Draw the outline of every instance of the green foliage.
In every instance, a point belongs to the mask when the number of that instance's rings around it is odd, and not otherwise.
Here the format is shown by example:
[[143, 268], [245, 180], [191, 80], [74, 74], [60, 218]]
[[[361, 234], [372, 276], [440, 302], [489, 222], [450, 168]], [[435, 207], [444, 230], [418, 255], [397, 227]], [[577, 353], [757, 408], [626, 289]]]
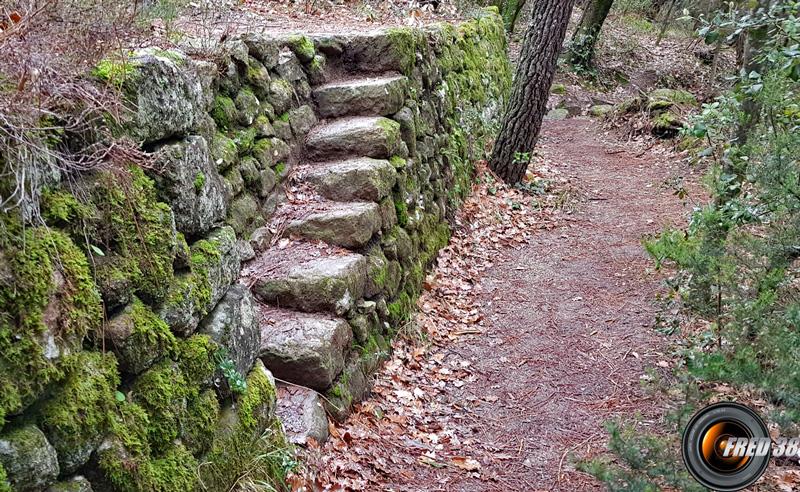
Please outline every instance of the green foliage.
[[247, 382], [243, 376], [239, 373], [234, 364], [227, 351], [224, 347], [220, 347], [215, 354], [215, 360], [218, 368], [227, 382], [232, 393], [241, 395], [246, 393], [247, 389]]
[[578, 463], [577, 468], [581, 471], [591, 474], [604, 483], [609, 491], [656, 492], [667, 486], [672, 489], [692, 492], [705, 490], [688, 475], [681, 460], [678, 441], [671, 435], [656, 435], [647, 433], [633, 425], [625, 425], [614, 421], [606, 423], [606, 430], [610, 433], [609, 449], [616, 455], [616, 459], [604, 456]]
[[[764, 23], [772, 33], [758, 57], [764, 73], [744, 73], [731, 93], [704, 107], [702, 114], [692, 121], [685, 133], [704, 138], [710, 143], [705, 159], [711, 161], [711, 170], [706, 181], [713, 198], [711, 203], [695, 211], [686, 231], [667, 230], [657, 239], [647, 242], [646, 247], [660, 267], [666, 260], [678, 268], [669, 283], [676, 295], [689, 307], [713, 321], [712, 330], [695, 340], [695, 347], [687, 356], [687, 368], [698, 378], [750, 385], [762, 391], [775, 403], [800, 410], [800, 336], [795, 329], [800, 324], [800, 303], [797, 284], [800, 274], [800, 170], [797, 164], [800, 157], [800, 117], [796, 110], [800, 103], [800, 85], [793, 69], [800, 63], [800, 51], [786, 48], [800, 41], [800, 23], [797, 19], [798, 3], [789, 2], [772, 10], [734, 22], [718, 15], [717, 21], [702, 28], [699, 34], [708, 40], [709, 34], [735, 25], [737, 29], [760, 28], [756, 21]], [[738, 143], [736, 136], [744, 121], [743, 104], [760, 109], [748, 130], [746, 142]]]

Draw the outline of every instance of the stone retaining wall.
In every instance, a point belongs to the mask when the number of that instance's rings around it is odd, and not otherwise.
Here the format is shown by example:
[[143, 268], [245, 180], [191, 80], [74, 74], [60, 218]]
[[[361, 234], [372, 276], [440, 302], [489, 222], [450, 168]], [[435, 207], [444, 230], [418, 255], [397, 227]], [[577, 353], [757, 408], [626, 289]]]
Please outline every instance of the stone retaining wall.
[[[93, 76], [119, 87], [134, 108], [113, 131], [132, 136], [156, 156], [155, 166], [115, 168], [69, 175], [45, 168], [49, 181], [39, 197], [43, 225], [5, 216], [0, 241], [0, 415], [6, 421], [0, 434], [0, 490], [222, 490], [226, 490], [259, 453], [286, 448], [273, 376], [326, 394], [329, 415], [341, 419], [368, 392], [370, 376], [389, 351], [389, 338], [409, 319], [426, 270], [449, 238], [448, 219], [470, 188], [473, 161], [482, 158], [511, 83], [502, 22], [496, 14], [488, 13], [458, 25], [393, 29], [344, 36], [251, 34], [228, 42], [224, 53], [213, 62], [194, 60], [176, 51], [139, 50], [123, 63], [113, 59], [100, 63]], [[291, 460], [289, 450], [260, 464], [259, 473], [278, 480]], [[287, 413], [287, 429], [302, 432], [305, 424]], [[319, 439], [327, 431], [318, 427], [304, 432]], [[294, 393], [286, 401], [309, 405]]]

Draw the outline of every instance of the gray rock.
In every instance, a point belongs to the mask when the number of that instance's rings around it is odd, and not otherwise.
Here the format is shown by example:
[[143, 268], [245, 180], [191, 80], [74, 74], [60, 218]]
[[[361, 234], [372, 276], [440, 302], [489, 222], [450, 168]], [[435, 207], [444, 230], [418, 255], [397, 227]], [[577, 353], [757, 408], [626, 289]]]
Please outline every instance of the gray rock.
[[190, 136], [180, 142], [163, 146], [158, 149], [158, 162], [161, 166], [158, 172], [151, 173], [159, 191], [159, 199], [171, 205], [175, 215], [176, 227], [179, 231], [190, 236], [202, 235], [225, 217], [227, 204], [225, 186], [215, 164], [211, 160], [207, 143], [202, 136]]
[[310, 439], [314, 439], [318, 444], [326, 441], [328, 437], [328, 420], [320, 395], [316, 392], [307, 388], [279, 385], [278, 390], [278, 398], [276, 412], [282, 423], [287, 437], [292, 444], [306, 445]]
[[323, 210], [312, 213], [300, 219], [291, 221], [286, 228], [286, 232], [300, 235], [310, 239], [319, 240], [332, 244], [348, 248], [357, 249], [363, 247], [382, 226], [378, 204], [361, 202], [349, 203], [332, 202]]
[[292, 139], [294, 135], [293, 134], [291, 125], [289, 121], [277, 120], [273, 123], [274, 132], [276, 136], [284, 141], [288, 141]]
[[325, 72], [325, 68], [327, 64], [327, 60], [325, 56], [321, 54], [317, 54], [311, 62], [306, 67], [306, 71], [310, 85], [319, 85], [324, 83], [326, 78]]
[[347, 364], [341, 376], [332, 389], [327, 392], [324, 404], [327, 412], [335, 420], [342, 423], [350, 413], [353, 404], [363, 399], [371, 389], [371, 384], [370, 380], [365, 373], [358, 357], [353, 357]]
[[245, 78], [248, 84], [253, 87], [253, 89], [259, 98], [266, 98], [269, 94], [271, 79], [267, 68], [255, 59], [251, 58], [249, 62]]
[[124, 81], [125, 94], [135, 106], [131, 119], [124, 124], [131, 135], [136, 139], [146, 142], [152, 142], [175, 136], [181, 136], [189, 134], [205, 113], [208, 97], [204, 92], [203, 84], [194, 69], [193, 62], [181, 53], [173, 51], [168, 52], [151, 48], [136, 51], [128, 63], [132, 72]]
[[392, 118], [399, 123], [402, 138], [409, 150], [409, 153], [412, 157], [416, 155], [416, 146], [417, 142], [416, 135], [416, 125], [413, 111], [408, 107], [402, 107]]
[[569, 110], [564, 108], [558, 108], [550, 110], [545, 116], [544, 119], [549, 120], [564, 120], [570, 116]]
[[261, 183], [261, 179], [258, 167], [258, 161], [251, 157], [245, 157], [240, 164], [239, 169], [246, 186], [252, 190], [259, 190]]
[[305, 136], [317, 122], [316, 116], [312, 108], [306, 104], [298, 108], [291, 110], [288, 115], [289, 121], [293, 134], [299, 138]]
[[139, 374], [164, 356], [170, 342], [164, 338], [159, 329], [169, 330], [166, 324], [146, 305], [137, 299], [120, 312], [110, 318], [103, 332], [103, 336], [107, 346], [113, 351], [118, 361], [120, 371], [125, 374]]
[[316, 127], [307, 137], [307, 154], [310, 159], [321, 160], [354, 155], [381, 158], [386, 158], [396, 155], [402, 156], [405, 145], [402, 141], [400, 134], [400, 125], [395, 121], [381, 117], [353, 117], [339, 119], [325, 125]]
[[45, 492], [93, 492], [91, 484], [85, 477], [78, 475], [79, 476], [74, 476], [66, 480], [58, 482], [47, 488]]
[[240, 261], [245, 262], [254, 259], [256, 255], [255, 251], [252, 246], [248, 241], [241, 240], [237, 240], [237, 247], [239, 254]]
[[[261, 344], [261, 332], [259, 328], [254, 301], [251, 293], [245, 286], [236, 284], [232, 286], [210, 314], [203, 320], [198, 331], [209, 336], [215, 341], [227, 349], [228, 354], [240, 374], [246, 374], [250, 369], [259, 352]], [[228, 396], [228, 391], [226, 385], [221, 385], [223, 396]]]
[[256, 252], [261, 252], [266, 250], [270, 247], [273, 236], [273, 234], [268, 227], [260, 227], [252, 232], [250, 239], [250, 243]]
[[[158, 314], [169, 325], [172, 330], [183, 336], [193, 333], [200, 321], [220, 300], [237, 277], [241, 266], [235, 231], [230, 227], [226, 226], [212, 230], [204, 240], [194, 243], [191, 247], [193, 263], [191, 272], [177, 275], [170, 286], [166, 299], [159, 309]], [[208, 292], [207, 296], [202, 294]]]
[[413, 48], [415, 44], [414, 31], [410, 29], [400, 29], [392, 31], [382, 30], [366, 32], [348, 36], [345, 49], [342, 58], [346, 66], [352, 71], [381, 72], [397, 71], [406, 74], [410, 73], [415, 63], [415, 52]]
[[262, 139], [257, 141], [253, 151], [253, 156], [259, 161], [262, 169], [273, 166], [280, 162], [285, 162], [291, 153], [291, 148], [282, 140], [278, 138], [272, 138], [268, 139]]
[[389, 194], [396, 181], [397, 174], [393, 165], [388, 161], [363, 157], [325, 164], [317, 165], [307, 174], [305, 179], [316, 186], [317, 190], [325, 197], [337, 201], [353, 201], [360, 200], [378, 202]]
[[278, 378], [293, 383], [319, 390], [326, 390], [344, 368], [344, 354], [349, 348], [353, 333], [347, 322], [342, 319], [318, 314], [307, 314], [283, 310], [272, 310], [264, 313], [265, 320], [261, 322], [261, 348], [259, 356], [269, 370]]
[[279, 41], [267, 35], [254, 33], [246, 35], [242, 38], [248, 49], [249, 54], [261, 62], [268, 69], [272, 69], [277, 65], [280, 48]]
[[407, 78], [403, 76], [391, 75], [386, 76], [367, 78], [330, 83], [317, 88], [313, 92], [313, 98], [317, 103], [321, 117], [335, 117], [347, 115], [357, 115], [384, 116], [397, 112], [403, 105], [407, 84]]
[[25, 425], [25, 426], [7, 430], [0, 435], [0, 462], [5, 470], [13, 490], [22, 492], [42, 490], [55, 482], [59, 474], [59, 465], [56, 450], [50, 445], [42, 431], [33, 425]]
[[[254, 294], [263, 301], [277, 305], [295, 308], [306, 312], [331, 311], [341, 315], [350, 310], [355, 300], [360, 299], [363, 295], [366, 276], [366, 260], [362, 255], [350, 254], [345, 256], [313, 258], [294, 265], [284, 272], [268, 272], [257, 278], [252, 289]], [[277, 261], [282, 256], [291, 254], [289, 248], [274, 253]]]
[[273, 107], [276, 114], [282, 114], [290, 108], [292, 104], [294, 92], [290, 83], [283, 79], [273, 79], [270, 85], [270, 90], [266, 101]]
[[607, 104], [601, 104], [593, 106], [589, 109], [589, 115], [596, 117], [602, 117], [614, 111], [614, 106]]
[[279, 56], [278, 64], [275, 70], [281, 78], [294, 84], [295, 83], [301, 81], [306, 81], [306, 77], [301, 64], [297, 57], [291, 51], [282, 51]]
[[245, 236], [252, 230], [263, 225], [265, 221], [263, 217], [258, 203], [253, 196], [245, 193], [236, 198], [230, 205], [228, 217], [226, 221], [233, 229], [238, 236]]
[[268, 168], [260, 171], [261, 181], [261, 187], [259, 191], [259, 196], [263, 198], [268, 196], [276, 186], [276, 174], [272, 169]]
[[236, 95], [235, 104], [238, 111], [237, 117], [239, 122], [242, 126], [251, 126], [260, 112], [260, 102], [254, 93], [248, 89], [243, 89]]

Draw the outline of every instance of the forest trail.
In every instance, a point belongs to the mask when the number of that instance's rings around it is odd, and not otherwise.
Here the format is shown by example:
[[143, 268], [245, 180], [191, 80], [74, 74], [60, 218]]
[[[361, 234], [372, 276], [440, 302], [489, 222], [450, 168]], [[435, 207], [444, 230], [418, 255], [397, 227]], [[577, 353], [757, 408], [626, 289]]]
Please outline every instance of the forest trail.
[[[423, 402], [410, 410], [417, 436], [436, 435], [430, 442], [401, 435], [409, 431], [409, 419], [382, 415], [371, 402], [348, 422], [322, 451], [328, 469], [324, 475], [346, 479], [345, 484], [359, 474], [366, 490], [588, 490], [602, 487], [591, 476], [575, 471], [570, 457], [591, 455], [604, 450], [607, 436], [602, 423], [617, 416], [644, 415], [644, 425], [659, 407], [642, 387], [646, 366], [667, 372], [666, 341], [652, 329], [656, 315], [655, 296], [661, 285], [641, 244], [642, 236], [661, 230], [666, 224], [678, 224], [687, 211], [666, 183], [681, 166], [671, 154], [628, 150], [622, 142], [604, 141], [599, 123], [585, 118], [545, 122], [538, 149], [580, 192], [581, 198], [573, 213], [561, 215], [554, 227], [535, 231], [528, 242], [518, 248], [505, 248], [479, 280], [483, 317], [482, 333], [437, 346], [424, 357], [432, 362], [404, 371], [441, 372], [441, 367], [464, 368], [462, 384], [438, 383], [431, 375], [431, 389], [418, 385]], [[387, 392], [380, 392], [381, 378], [398, 381], [397, 364], [389, 363], [376, 384], [379, 401]], [[336, 455], [347, 456], [360, 464], [348, 468]]]

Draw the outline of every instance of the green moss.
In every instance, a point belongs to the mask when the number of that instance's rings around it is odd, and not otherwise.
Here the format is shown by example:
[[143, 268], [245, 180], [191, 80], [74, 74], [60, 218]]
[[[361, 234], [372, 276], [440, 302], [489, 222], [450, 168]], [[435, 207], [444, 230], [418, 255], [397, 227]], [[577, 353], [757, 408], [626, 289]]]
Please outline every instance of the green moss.
[[415, 65], [416, 57], [416, 46], [414, 32], [412, 28], [406, 27], [396, 27], [385, 30], [393, 53], [393, 57], [398, 61], [400, 72], [409, 76]]
[[397, 328], [401, 325], [410, 320], [412, 316], [414, 307], [414, 302], [410, 295], [406, 292], [402, 291], [396, 300], [387, 305], [391, 322], [394, 327]]
[[[201, 480], [208, 490], [230, 490], [234, 484], [238, 484], [240, 488], [248, 490], [258, 490], [268, 485], [280, 491], [284, 488], [286, 473], [294, 467], [294, 452], [283, 435], [280, 423], [273, 415], [275, 400], [275, 387], [262, 363], [257, 361], [247, 378], [247, 388], [245, 393], [235, 404], [235, 408], [223, 412], [222, 424], [218, 428], [212, 447], [200, 469]], [[256, 483], [261, 483], [261, 487], [255, 487]]]
[[95, 352], [79, 352], [63, 358], [62, 367], [65, 376], [60, 379], [53, 392], [38, 410], [38, 422], [50, 442], [55, 448], [62, 463], [77, 449], [85, 448], [87, 443], [91, 443], [99, 436], [105, 433], [109, 426], [109, 416], [115, 405], [115, 391], [120, 382], [114, 355]]
[[113, 58], [106, 58], [100, 61], [91, 72], [93, 76], [103, 81], [119, 87], [130, 78], [132, 77], [136, 69], [136, 64], [129, 60], [129, 55], [123, 52], [118, 54]]
[[213, 138], [210, 151], [211, 151], [211, 155], [218, 169], [223, 170], [228, 169], [238, 161], [238, 150], [236, 144], [232, 139], [217, 131]]
[[195, 177], [193, 185], [194, 185], [195, 191], [199, 193], [202, 189], [205, 184], [206, 178], [203, 172], [198, 172]]
[[246, 155], [254, 151], [254, 145], [256, 141], [257, 131], [255, 127], [251, 127], [237, 132], [234, 137], [234, 141], [237, 147], [239, 155]]
[[216, 368], [215, 355], [219, 349], [219, 345], [208, 336], [204, 335], [195, 335], [180, 343], [179, 354], [177, 360], [184, 375], [189, 384], [199, 385], [211, 380]]
[[406, 160], [401, 157], [397, 156], [393, 156], [390, 158], [390, 162], [395, 168], [396, 169], [405, 169], [406, 165]]
[[[0, 269], [7, 280], [0, 288], [0, 420], [9, 412], [16, 411], [39, 395], [48, 384], [61, 376], [61, 370], [44, 353], [42, 334], [48, 331], [65, 347], [79, 347], [84, 336], [99, 327], [102, 320], [102, 309], [99, 294], [95, 287], [85, 255], [64, 233], [45, 228], [23, 228], [16, 219], [6, 214], [0, 236]], [[51, 315], [46, 321], [45, 310], [51, 311]]]
[[289, 37], [287, 42], [289, 46], [302, 62], [309, 62], [315, 57], [315, 49], [314, 44], [308, 37], [301, 35], [294, 35]]
[[65, 191], [56, 191], [47, 189], [42, 192], [41, 207], [42, 215], [46, 222], [51, 225], [61, 225], [70, 223], [84, 218], [87, 214], [87, 207], [80, 204], [73, 194]]
[[165, 356], [171, 356], [176, 353], [178, 346], [177, 340], [166, 323], [147, 306], [135, 297], [126, 311], [132, 325], [132, 333], [123, 346], [117, 349], [122, 363], [123, 369], [135, 373], [142, 371], [153, 361]]
[[129, 270], [125, 272], [118, 269], [116, 273], [125, 273], [133, 291], [152, 303], [162, 299], [173, 276], [173, 263], [176, 248], [174, 222], [170, 206], [157, 201], [154, 183], [138, 166], [131, 166], [127, 169], [98, 172], [91, 180], [87, 206], [90, 210], [84, 220], [69, 224], [74, 238], [83, 242], [87, 236], [108, 256], [114, 255], [128, 259], [125, 265]]
[[0, 466], [0, 492], [12, 492], [10, 484], [8, 481], [7, 473], [1, 463]]
[[278, 121], [287, 122], [289, 122], [289, 114], [288, 112], [284, 112], [284, 113], [277, 117]]
[[217, 95], [214, 100], [213, 106], [211, 112], [212, 117], [216, 123], [218, 128], [223, 129], [228, 129], [232, 128], [236, 120], [237, 110], [234, 102], [231, 98], [221, 95]]
[[213, 389], [207, 389], [201, 393], [198, 397], [192, 399], [187, 406], [186, 416], [183, 421], [183, 436], [182, 441], [193, 455], [200, 455], [210, 449], [219, 419], [219, 403]]
[[405, 202], [402, 198], [396, 198], [394, 201], [396, 216], [397, 214], [398, 223], [401, 227], [405, 227], [408, 223], [409, 218], [407, 206]]
[[554, 83], [551, 87], [550, 92], [553, 94], [562, 95], [566, 94], [567, 90], [565, 85], [561, 83]]
[[181, 490], [195, 490], [198, 486], [197, 461], [182, 444], [174, 444], [161, 455], [156, 458], [133, 457], [126, 455], [124, 451], [117, 448], [106, 450], [102, 453], [100, 464], [108, 479], [113, 485], [115, 490], [122, 492], [171, 492]]
[[139, 376], [132, 389], [133, 400], [148, 414], [147, 441], [152, 449], [157, 452], [165, 450], [180, 434], [180, 419], [183, 414], [188, 398], [197, 396], [197, 387], [191, 386], [176, 364], [169, 359], [156, 365]]
[[271, 416], [276, 399], [276, 395], [274, 383], [268, 376], [267, 372], [259, 361], [247, 376], [246, 383], [247, 389], [245, 395], [237, 402], [239, 422], [244, 429], [251, 430], [263, 428]]

